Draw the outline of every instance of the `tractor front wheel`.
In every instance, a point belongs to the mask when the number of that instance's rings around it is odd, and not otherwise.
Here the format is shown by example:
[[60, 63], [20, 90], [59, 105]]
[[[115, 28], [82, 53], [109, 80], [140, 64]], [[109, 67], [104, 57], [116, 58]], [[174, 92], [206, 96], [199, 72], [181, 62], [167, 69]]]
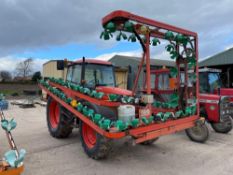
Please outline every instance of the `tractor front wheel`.
[[198, 121], [194, 127], [190, 128], [185, 130], [187, 135], [190, 139], [191, 140], [196, 142], [203, 143], [208, 139], [209, 135], [209, 131], [205, 123], [204, 123], [200, 121]]
[[111, 149], [111, 141], [108, 139], [104, 137], [91, 128], [90, 126], [81, 121], [80, 122], [80, 134], [81, 138], [82, 146], [86, 154], [90, 157], [97, 160], [97, 159], [101, 159], [106, 158]]
[[50, 97], [49, 96], [47, 103], [47, 124], [50, 135], [56, 138], [65, 138], [69, 136], [72, 132], [73, 128], [69, 120], [69, 123], [64, 113], [63, 112], [64, 108], [56, 101]]
[[220, 133], [227, 133], [231, 131], [232, 129], [232, 121], [231, 117], [227, 116], [229, 117], [227, 117], [222, 121], [218, 123], [211, 123], [212, 128], [217, 132]]

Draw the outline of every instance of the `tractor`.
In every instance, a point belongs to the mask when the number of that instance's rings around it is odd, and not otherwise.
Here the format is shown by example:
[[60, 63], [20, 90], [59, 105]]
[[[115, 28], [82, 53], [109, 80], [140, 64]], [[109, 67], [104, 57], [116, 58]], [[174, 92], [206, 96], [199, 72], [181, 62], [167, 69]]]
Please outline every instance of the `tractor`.
[[[128, 90], [122, 89], [116, 86], [113, 66], [110, 62], [97, 60], [85, 59], [85, 58], [75, 61], [64, 61], [63, 64], [59, 63], [59, 68], [67, 68], [67, 75], [65, 80], [52, 77], [39, 81], [39, 87], [47, 92], [47, 121], [48, 129], [51, 135], [56, 138], [67, 138], [75, 127], [79, 127], [80, 135], [83, 148], [86, 154], [93, 159], [100, 159], [107, 156], [111, 148], [111, 143], [112, 139], [119, 139], [128, 136], [130, 136], [135, 144], [149, 145], [153, 143], [161, 136], [171, 134], [186, 129], [191, 139], [198, 139], [203, 142], [207, 140], [208, 136], [208, 131], [199, 116], [199, 100], [198, 71], [196, 63], [198, 60], [198, 48], [197, 34], [193, 32], [163, 23], [124, 11], [115, 11], [105, 16], [102, 20], [103, 31], [99, 38], [106, 40], [110, 40], [117, 32], [116, 41], [127, 40], [133, 43], [138, 42], [142, 48], [142, 58], [132, 90]], [[151, 46], [157, 47], [161, 40], [167, 41], [166, 49], [170, 54], [171, 58], [177, 61], [177, 67], [172, 70], [173, 76], [178, 79], [181, 71], [181, 67], [186, 66], [184, 70], [187, 76], [191, 77], [193, 81], [193, 85], [182, 99], [180, 97], [183, 92], [178, 89], [179, 83], [176, 84], [177, 90], [172, 93], [168, 101], [163, 103], [158, 99], [154, 99], [151, 86], [150, 53]], [[138, 79], [141, 73], [144, 62], [146, 66], [146, 89], [144, 93], [139, 94], [137, 89]], [[193, 129], [201, 135], [197, 136], [193, 135]], [[187, 91], [186, 87], [183, 91]]]
[[232, 126], [233, 108], [233, 89], [229, 88], [224, 88], [221, 79], [221, 70], [217, 69], [209, 68], [201, 68], [203, 69], [199, 69], [200, 91], [200, 110], [201, 116], [205, 116], [208, 120], [215, 131], [221, 133], [227, 133], [231, 131], [232, 130]]
[[[220, 77], [221, 70], [215, 69], [203, 68], [205, 69], [199, 69], [200, 91], [200, 116], [205, 118], [211, 125], [213, 129], [217, 132], [222, 133], [227, 133], [231, 131], [232, 127], [232, 122], [231, 118], [233, 115], [233, 90], [228, 88], [222, 88], [222, 83]], [[151, 70], [151, 77], [153, 77], [151, 81], [153, 87], [152, 91], [156, 98], [165, 102], [175, 89], [176, 90], [176, 86], [177, 80], [171, 77], [170, 69], [166, 68], [162, 68], [164, 69]], [[185, 79], [183, 71], [180, 76], [181, 84], [180, 88], [184, 89], [185, 83]], [[191, 88], [192, 84], [191, 81], [187, 83], [188, 88]], [[145, 92], [145, 85], [143, 90]], [[193, 141], [198, 141], [197, 139]]]

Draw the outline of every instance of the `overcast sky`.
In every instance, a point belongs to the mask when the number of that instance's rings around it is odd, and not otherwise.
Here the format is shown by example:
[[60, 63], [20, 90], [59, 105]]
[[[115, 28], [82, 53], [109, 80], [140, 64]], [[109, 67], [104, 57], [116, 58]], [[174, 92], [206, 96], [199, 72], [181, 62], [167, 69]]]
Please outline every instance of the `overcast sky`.
[[[16, 63], [24, 58], [31, 57], [35, 58], [35, 69], [39, 69], [41, 64], [50, 59], [66, 58], [75, 59], [83, 56], [95, 58], [109, 57], [117, 53], [128, 55], [138, 55], [140, 52], [138, 44], [124, 43], [118, 43], [114, 41], [105, 41], [98, 39], [102, 30], [101, 23], [101, 18], [111, 11], [120, 9], [129, 11], [136, 14], [181, 27], [197, 32], [199, 36], [199, 50], [200, 58], [205, 58], [222, 51], [233, 46], [233, 24], [232, 20], [233, 14], [233, 0], [198, 0], [194, 1], [180, 0], [121, 0], [29, 0], [0, 0], [0, 70], [7, 69], [13, 70]], [[158, 57], [164, 55], [160, 51]]]

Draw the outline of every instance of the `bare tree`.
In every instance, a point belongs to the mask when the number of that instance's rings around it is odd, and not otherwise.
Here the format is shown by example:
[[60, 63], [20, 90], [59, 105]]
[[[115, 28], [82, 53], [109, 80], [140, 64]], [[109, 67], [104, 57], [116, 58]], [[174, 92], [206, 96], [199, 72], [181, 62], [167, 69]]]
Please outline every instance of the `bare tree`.
[[29, 58], [25, 60], [21, 62], [20, 62], [16, 65], [16, 69], [15, 70], [17, 75], [25, 78], [25, 77], [29, 76], [32, 72], [33, 59], [31, 58]]
[[8, 71], [2, 70], [4, 71], [0, 71], [0, 77], [2, 80], [3, 81], [11, 81], [12, 80], [12, 76], [10, 72]]

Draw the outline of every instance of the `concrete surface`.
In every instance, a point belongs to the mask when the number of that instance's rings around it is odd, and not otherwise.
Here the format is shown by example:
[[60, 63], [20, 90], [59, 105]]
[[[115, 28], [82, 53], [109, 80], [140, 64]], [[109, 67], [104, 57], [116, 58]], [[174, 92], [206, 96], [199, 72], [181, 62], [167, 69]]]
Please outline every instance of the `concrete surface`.
[[[96, 174], [105, 175], [123, 174], [163, 175], [195, 175], [199, 174], [206, 175], [233, 175], [233, 131], [226, 135], [215, 133], [210, 127], [210, 137], [206, 144], [199, 144], [190, 141], [183, 132], [167, 136], [161, 137], [153, 146], [144, 146], [140, 145], [132, 146], [129, 138], [123, 139], [119, 141], [115, 141], [113, 151], [106, 160], [98, 161], [93, 160], [87, 157], [83, 151], [79, 138], [79, 134], [77, 128], [73, 133], [70, 138], [57, 140], [51, 137], [47, 130], [45, 114], [45, 108], [39, 106], [29, 109], [21, 109], [16, 106], [11, 106], [9, 110], [5, 112], [8, 118], [14, 117], [18, 123], [17, 129], [12, 132], [19, 149], [24, 147], [27, 151], [25, 163], [25, 170], [24, 175], [74, 175], [83, 174], [92, 175]], [[8, 146], [4, 131], [0, 129], [0, 155], [2, 155], [8, 150]]]

